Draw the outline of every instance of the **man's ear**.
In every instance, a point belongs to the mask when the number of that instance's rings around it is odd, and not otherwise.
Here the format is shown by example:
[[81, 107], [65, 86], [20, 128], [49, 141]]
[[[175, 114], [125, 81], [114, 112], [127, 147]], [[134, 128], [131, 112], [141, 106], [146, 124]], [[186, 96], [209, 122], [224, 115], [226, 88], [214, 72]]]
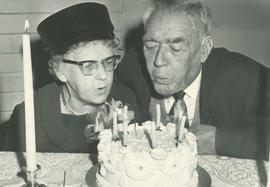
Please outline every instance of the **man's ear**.
[[213, 47], [213, 41], [211, 37], [209, 36], [207, 36], [203, 38], [201, 45], [201, 54], [200, 59], [201, 63], [204, 63], [207, 59]]

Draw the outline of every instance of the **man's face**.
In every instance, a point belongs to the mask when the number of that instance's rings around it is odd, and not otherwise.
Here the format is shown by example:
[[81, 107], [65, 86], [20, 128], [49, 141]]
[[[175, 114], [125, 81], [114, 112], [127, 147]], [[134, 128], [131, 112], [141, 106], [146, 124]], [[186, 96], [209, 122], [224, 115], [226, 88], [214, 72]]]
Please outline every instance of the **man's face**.
[[175, 93], [188, 87], [195, 79], [201, 69], [200, 55], [201, 53], [201, 44], [198, 27], [195, 24], [195, 20], [184, 13], [156, 12], [149, 19], [146, 25], [146, 30], [143, 38], [144, 42], [144, 51], [147, 67], [154, 85], [156, 91], [160, 94], [166, 96], [170, 96]]
[[[64, 73], [67, 80], [66, 83], [71, 93], [71, 97], [75, 97], [79, 102], [86, 104], [100, 104], [104, 102], [109, 95], [113, 80], [113, 71], [106, 71], [101, 63], [99, 65], [97, 71], [91, 75], [84, 75], [80, 70], [79, 66], [72, 64], [62, 63], [62, 70]], [[67, 54], [63, 56], [66, 59], [77, 61], [93, 60], [99, 63], [103, 60], [114, 55], [113, 50], [101, 42], [97, 41], [98, 42], [90, 42], [86, 45], [78, 48]]]

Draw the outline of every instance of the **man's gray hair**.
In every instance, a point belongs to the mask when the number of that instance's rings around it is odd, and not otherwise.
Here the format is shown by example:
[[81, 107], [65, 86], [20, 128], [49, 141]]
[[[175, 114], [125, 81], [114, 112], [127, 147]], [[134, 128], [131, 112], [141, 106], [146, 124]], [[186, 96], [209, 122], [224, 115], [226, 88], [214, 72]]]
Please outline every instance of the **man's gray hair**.
[[152, 4], [151, 8], [148, 9], [145, 13], [143, 17], [143, 23], [145, 27], [146, 25], [148, 20], [154, 12], [167, 10], [173, 12], [183, 12], [190, 16], [194, 17], [198, 16], [202, 25], [203, 25], [203, 33], [207, 35], [210, 35], [211, 29], [211, 12], [209, 7], [207, 7], [205, 3], [201, 0], [151, 0]]

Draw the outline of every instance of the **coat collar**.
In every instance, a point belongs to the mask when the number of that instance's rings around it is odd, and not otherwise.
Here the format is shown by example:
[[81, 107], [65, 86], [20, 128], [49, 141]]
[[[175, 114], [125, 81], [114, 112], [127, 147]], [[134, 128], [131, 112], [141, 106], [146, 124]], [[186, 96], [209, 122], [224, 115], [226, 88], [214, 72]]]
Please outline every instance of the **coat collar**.
[[[38, 103], [37, 108], [39, 110], [41, 127], [45, 133], [45, 135], [51, 142], [51, 143], [55, 145], [60, 152], [71, 152], [74, 147], [80, 147], [81, 142], [76, 141], [74, 133], [66, 126], [69, 124], [65, 124], [62, 113], [61, 115], [60, 102], [60, 96], [61, 86], [56, 84], [57, 83], [52, 83], [39, 91], [37, 94], [37, 98]], [[77, 121], [74, 116], [74, 122], [72, 119], [71, 123], [75, 123]], [[77, 123], [72, 125], [78, 125]]]

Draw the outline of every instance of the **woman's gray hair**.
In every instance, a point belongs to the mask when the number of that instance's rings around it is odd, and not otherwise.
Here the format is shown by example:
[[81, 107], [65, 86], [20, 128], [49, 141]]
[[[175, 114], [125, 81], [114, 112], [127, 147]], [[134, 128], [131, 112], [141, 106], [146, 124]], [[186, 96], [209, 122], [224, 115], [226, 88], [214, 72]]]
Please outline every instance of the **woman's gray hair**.
[[55, 80], [59, 80], [58, 79], [56, 75], [56, 70], [58, 70], [63, 59], [63, 55], [71, 53], [75, 50], [79, 48], [87, 45], [90, 43], [95, 45], [95, 43], [100, 42], [105, 45], [114, 50], [115, 50], [115, 53], [119, 53], [118, 52], [120, 42], [121, 41], [117, 38], [113, 39], [106, 39], [102, 40], [86, 41], [80, 42], [76, 44], [71, 45], [63, 54], [54, 54], [51, 50], [50, 55], [51, 57], [49, 61], [48, 62], [48, 70], [49, 72]]
[[211, 12], [209, 7], [207, 7], [203, 0], [151, 0], [152, 4], [151, 8], [148, 9], [145, 13], [143, 17], [143, 23], [145, 27], [146, 25], [148, 20], [152, 15], [155, 12], [161, 11], [168, 10], [172, 12], [183, 12], [193, 17], [198, 16], [200, 19], [200, 21], [203, 26], [203, 30], [202, 32], [207, 35], [210, 35], [211, 29], [211, 16], [212, 18]]

